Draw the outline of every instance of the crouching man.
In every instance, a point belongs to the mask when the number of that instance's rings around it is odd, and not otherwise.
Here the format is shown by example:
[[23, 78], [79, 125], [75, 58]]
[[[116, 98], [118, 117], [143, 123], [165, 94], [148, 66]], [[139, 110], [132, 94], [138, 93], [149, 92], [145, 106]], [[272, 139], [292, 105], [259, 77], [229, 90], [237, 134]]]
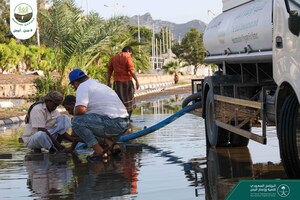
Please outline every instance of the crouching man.
[[[101, 83], [94, 79], [90, 78], [80, 69], [75, 69], [69, 73], [70, 83], [76, 91], [76, 101], [74, 111], [74, 117], [72, 121], [72, 127], [74, 132], [90, 147], [94, 150], [93, 154], [87, 157], [87, 160], [92, 162], [98, 160], [108, 158], [109, 154], [117, 154], [121, 152], [120, 146], [116, 143], [121, 135], [127, 131], [129, 127], [129, 123], [128, 114], [126, 108], [116, 93], [109, 87]], [[102, 140], [106, 147], [104, 148], [99, 144], [99, 140]]]
[[41, 152], [41, 148], [47, 149], [50, 153], [54, 153], [63, 150], [65, 147], [59, 143], [64, 139], [68, 140], [72, 142], [73, 139], [66, 131], [71, 128], [70, 120], [67, 115], [62, 115], [58, 112], [57, 108], [62, 102], [63, 98], [62, 94], [56, 91], [50, 91], [47, 95], [43, 97], [37, 102], [31, 105], [27, 113], [25, 120], [26, 125], [24, 134], [22, 136], [23, 141], [27, 147], [37, 152]]

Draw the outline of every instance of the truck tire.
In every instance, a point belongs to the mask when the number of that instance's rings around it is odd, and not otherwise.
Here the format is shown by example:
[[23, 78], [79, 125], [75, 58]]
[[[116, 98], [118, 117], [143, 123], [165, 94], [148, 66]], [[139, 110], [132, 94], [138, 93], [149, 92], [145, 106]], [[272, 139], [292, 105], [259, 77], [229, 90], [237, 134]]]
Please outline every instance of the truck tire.
[[229, 136], [228, 131], [224, 129], [217, 126], [215, 122], [215, 112], [214, 97], [213, 90], [209, 90], [207, 95], [205, 107], [205, 115], [206, 113], [205, 120], [205, 126], [206, 136], [207, 146], [220, 147], [228, 146], [229, 140]]
[[[245, 147], [247, 146], [249, 142], [249, 138], [244, 137], [240, 135], [233, 133], [231, 133], [230, 136], [230, 142], [231, 146], [236, 147]], [[248, 131], [251, 131], [251, 127], [250, 123], [248, 123], [244, 125], [241, 129]]]
[[278, 131], [280, 151], [282, 162], [288, 177], [291, 178], [300, 178], [300, 162], [299, 158], [300, 152], [300, 113], [298, 99], [294, 93], [286, 98], [282, 107], [279, 118]]

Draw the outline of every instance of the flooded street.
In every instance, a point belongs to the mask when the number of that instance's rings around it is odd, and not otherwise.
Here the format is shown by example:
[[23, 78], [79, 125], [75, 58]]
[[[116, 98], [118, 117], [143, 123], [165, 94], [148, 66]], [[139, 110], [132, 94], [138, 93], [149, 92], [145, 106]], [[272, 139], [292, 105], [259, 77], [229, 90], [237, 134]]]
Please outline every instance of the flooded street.
[[[206, 144], [204, 120], [192, 114], [185, 114], [167, 126], [155, 132], [130, 142], [123, 145], [124, 153], [119, 157], [109, 159], [107, 163], [101, 161], [94, 163], [88, 163], [84, 158], [92, 152], [84, 149], [78, 151], [77, 155], [69, 155], [63, 154], [51, 155], [47, 153], [33, 154], [17, 141], [23, 130], [23, 126], [15, 125], [11, 128], [7, 127], [0, 127], [0, 199], [139, 199], [143, 200], [162, 199], [182, 200], [203, 199], [223, 199], [240, 179], [270, 179], [287, 178], [280, 162], [278, 143], [275, 128], [270, 127], [267, 132], [267, 146], [251, 141], [247, 148], [229, 148], [207, 149]], [[133, 132], [149, 127], [177, 112], [185, 95], [170, 98], [166, 101], [162, 99], [155, 99], [139, 104], [133, 116], [132, 128]], [[253, 132], [260, 131], [254, 128]]]

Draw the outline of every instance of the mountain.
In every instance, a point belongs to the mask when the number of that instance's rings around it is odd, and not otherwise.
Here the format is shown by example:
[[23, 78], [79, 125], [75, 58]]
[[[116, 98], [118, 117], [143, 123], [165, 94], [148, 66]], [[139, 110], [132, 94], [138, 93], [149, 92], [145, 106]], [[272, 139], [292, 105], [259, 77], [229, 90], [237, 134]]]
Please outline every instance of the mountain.
[[129, 19], [129, 24], [135, 26], [139, 25], [138, 24], [138, 17], [139, 17], [140, 26], [142, 26], [146, 27], [150, 29], [153, 29], [153, 25], [154, 23], [154, 28], [156, 33], [164, 27], [169, 27], [171, 31], [173, 34], [174, 39], [180, 40], [181, 39], [185, 36], [186, 32], [188, 32], [191, 28], [195, 28], [201, 32], [205, 32], [204, 31], [206, 27], [208, 25], [200, 20], [193, 20], [186, 23], [181, 24], [177, 24], [172, 22], [160, 20], [153, 20], [153, 19], [150, 13], [148, 13], [139, 16], [137, 14]]

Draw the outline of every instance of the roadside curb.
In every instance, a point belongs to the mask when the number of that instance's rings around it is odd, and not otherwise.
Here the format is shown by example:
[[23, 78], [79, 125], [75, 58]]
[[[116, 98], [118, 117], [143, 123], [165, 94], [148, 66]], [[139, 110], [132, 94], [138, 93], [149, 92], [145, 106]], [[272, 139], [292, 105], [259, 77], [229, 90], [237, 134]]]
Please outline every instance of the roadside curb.
[[3, 119], [0, 119], [0, 126], [3, 126], [12, 124], [22, 122], [25, 120], [26, 115], [22, 115], [24, 116], [20, 116]]
[[152, 93], [160, 92], [160, 91], [173, 89], [183, 87], [189, 86], [192, 84], [183, 84], [179, 85], [169, 84], [167, 86], [163, 85], [157, 85], [156, 83], [156, 87], [153, 87], [153, 85], [149, 87], [146, 87], [146, 89], [140, 89], [135, 92], [135, 97], [137, 97], [145, 95]]

